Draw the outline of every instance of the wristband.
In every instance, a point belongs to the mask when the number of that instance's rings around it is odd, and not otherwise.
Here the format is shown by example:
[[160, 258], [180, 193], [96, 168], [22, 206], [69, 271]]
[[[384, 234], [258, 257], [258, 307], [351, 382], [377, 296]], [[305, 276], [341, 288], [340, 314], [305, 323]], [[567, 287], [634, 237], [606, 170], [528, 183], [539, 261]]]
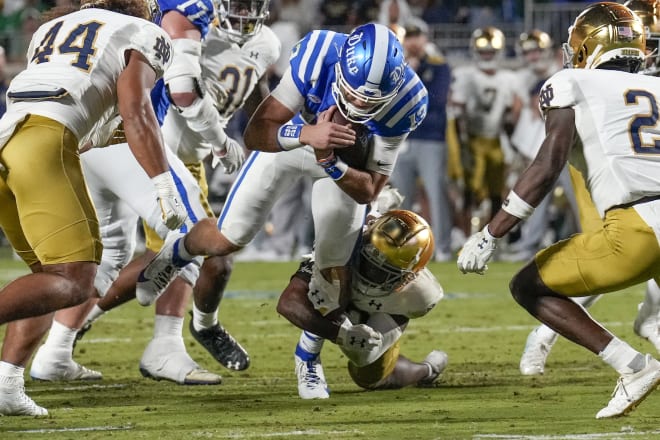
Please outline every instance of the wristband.
[[287, 151], [302, 147], [304, 145], [300, 143], [300, 136], [303, 124], [285, 124], [278, 129], [277, 140], [279, 146], [283, 151]]
[[339, 158], [334, 155], [334, 153], [329, 156], [323, 159], [317, 161], [317, 164], [323, 168], [328, 175], [330, 177], [334, 180], [337, 181], [344, 177], [348, 170], [348, 165]]
[[523, 220], [528, 218], [534, 212], [535, 208], [529, 204], [519, 196], [512, 190], [511, 190], [502, 205], [502, 209], [508, 213], [518, 218]]

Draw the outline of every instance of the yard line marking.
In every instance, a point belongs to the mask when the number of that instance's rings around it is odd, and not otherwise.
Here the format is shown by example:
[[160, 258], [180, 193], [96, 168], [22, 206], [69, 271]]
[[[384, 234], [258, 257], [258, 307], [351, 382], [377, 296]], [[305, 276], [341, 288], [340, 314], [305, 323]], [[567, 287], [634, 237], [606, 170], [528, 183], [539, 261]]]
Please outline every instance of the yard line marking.
[[5, 432], [20, 433], [32, 433], [39, 434], [46, 433], [69, 432], [77, 432], [100, 431], [108, 431], [129, 430], [135, 428], [131, 425], [126, 426], [100, 426], [92, 427], [70, 428], [35, 429], [23, 430], [11, 430]]
[[473, 440], [485, 439], [530, 440], [582, 440], [605, 439], [620, 439], [624, 437], [639, 437], [650, 438], [649, 435], [653, 436], [660, 434], [660, 431], [642, 431], [636, 432], [631, 430], [631, 427], [622, 427], [622, 430], [618, 432], [594, 433], [585, 434], [541, 435], [532, 435], [488, 434], [478, 434], [473, 436]]
[[62, 391], [72, 391], [104, 389], [109, 389], [116, 388], [114, 389], [127, 388], [128, 384], [120, 384], [109, 384], [105, 385], [95, 384], [74, 386], [60, 387], [39, 387], [41, 388], [30, 390], [33, 392]]
[[312, 429], [313, 430], [300, 430], [285, 432], [270, 433], [266, 434], [262, 433], [243, 433], [229, 434], [223, 437], [225, 438], [238, 439], [251, 438], [278, 437], [301, 436], [313, 435], [318, 436], [320, 435], [325, 436], [337, 434], [341, 435], [346, 434], [355, 434], [364, 435], [364, 432], [357, 430], [341, 430], [324, 431]]

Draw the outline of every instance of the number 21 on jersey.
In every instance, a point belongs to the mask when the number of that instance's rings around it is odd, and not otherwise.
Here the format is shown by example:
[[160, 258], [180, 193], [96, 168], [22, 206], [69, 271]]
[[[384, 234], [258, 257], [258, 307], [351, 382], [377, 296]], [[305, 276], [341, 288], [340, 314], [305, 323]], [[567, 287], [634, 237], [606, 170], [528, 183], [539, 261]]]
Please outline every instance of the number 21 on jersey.
[[645, 131], [648, 135], [649, 131], [660, 133], [660, 128], [658, 125], [660, 117], [658, 109], [658, 104], [654, 95], [646, 90], [638, 89], [632, 89], [624, 92], [624, 100], [626, 105], [644, 106], [649, 111], [644, 113], [636, 113], [631, 119], [629, 123], [629, 135], [634, 151], [639, 154], [660, 154], [660, 137], [655, 136], [651, 137], [650, 142], [644, 142], [642, 135]]

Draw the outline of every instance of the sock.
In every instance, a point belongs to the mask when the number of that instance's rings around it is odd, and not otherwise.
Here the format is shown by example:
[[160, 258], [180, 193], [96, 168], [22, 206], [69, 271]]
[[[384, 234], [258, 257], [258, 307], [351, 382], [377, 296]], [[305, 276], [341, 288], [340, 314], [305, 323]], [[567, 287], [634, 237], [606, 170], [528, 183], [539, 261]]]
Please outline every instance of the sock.
[[295, 354], [304, 361], [315, 360], [319, 355], [323, 346], [324, 340], [325, 339], [304, 330], [301, 334], [299, 342], [296, 347]]
[[184, 318], [175, 316], [163, 315], [156, 315], [154, 323], [154, 338], [170, 336], [176, 336], [181, 337], [183, 328]]
[[176, 266], [181, 267], [185, 266], [193, 260], [194, 256], [189, 253], [185, 247], [185, 235], [175, 241], [173, 248], [173, 257], [172, 261]]
[[99, 317], [106, 313], [107, 312], [102, 309], [96, 304], [95, 304], [92, 309], [88, 314], [85, 320], [85, 324], [90, 324], [97, 320]]
[[24, 366], [15, 365], [4, 361], [0, 361], [0, 376], [9, 377], [23, 377], [24, 373]]
[[69, 355], [70, 355], [77, 331], [78, 330], [67, 327], [55, 320], [53, 321], [44, 345], [50, 348], [57, 349], [62, 349], [68, 351]]
[[542, 325], [537, 328], [536, 333], [537, 331], [537, 335], [542, 341], [546, 341], [553, 342], [555, 337], [557, 336], [557, 333], [553, 330], [545, 325]]
[[193, 326], [196, 331], [199, 331], [210, 328], [218, 324], [217, 313], [218, 313], [217, 308], [215, 311], [208, 313], [199, 310], [193, 302]]
[[4, 361], [0, 361], [0, 386], [2, 386], [2, 393], [12, 392], [20, 390], [24, 385], [24, 367], [12, 364]]
[[612, 367], [621, 375], [634, 373], [643, 369], [646, 364], [644, 355], [635, 350], [625, 342], [615, 337], [614, 337], [606, 347], [598, 354], [603, 360], [605, 362]]

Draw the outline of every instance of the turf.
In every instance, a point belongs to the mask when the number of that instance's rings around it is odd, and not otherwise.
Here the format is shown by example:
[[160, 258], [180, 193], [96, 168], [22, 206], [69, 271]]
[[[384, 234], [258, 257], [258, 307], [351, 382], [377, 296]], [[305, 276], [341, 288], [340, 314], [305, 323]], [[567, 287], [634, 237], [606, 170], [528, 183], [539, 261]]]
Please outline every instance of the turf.
[[[594, 355], [564, 340], [559, 340], [551, 353], [544, 376], [531, 378], [518, 374], [518, 360], [528, 332], [537, 324], [509, 297], [507, 283], [519, 264], [492, 264], [486, 276], [460, 274], [453, 263], [434, 264], [430, 266], [445, 288], [446, 298], [427, 316], [412, 322], [402, 339], [402, 353], [418, 361], [434, 348], [448, 352], [450, 364], [435, 388], [364, 392], [351, 382], [346, 369], [346, 359], [328, 342], [323, 353], [323, 362], [332, 393], [326, 401], [304, 401], [298, 398], [293, 365], [293, 350], [300, 332], [275, 312], [277, 297], [295, 267], [295, 263], [237, 263], [220, 314], [221, 321], [251, 353], [252, 365], [246, 372], [230, 372], [219, 365], [183, 330], [189, 352], [201, 365], [224, 376], [221, 386], [184, 386], [142, 378], [137, 368], [141, 354], [151, 336], [154, 310], [130, 303], [102, 318], [76, 347], [75, 356], [82, 364], [104, 372], [104, 380], [94, 383], [49, 383], [26, 380], [27, 393], [39, 404], [49, 409], [48, 418], [0, 417], [0, 439], [253, 439], [257, 438], [366, 439], [639, 439], [660, 437], [660, 392], [654, 393], [629, 417], [610, 420], [595, 420], [595, 413], [608, 402], [617, 375]], [[644, 289], [640, 286], [602, 299], [592, 307], [591, 313], [623, 339], [642, 351], [654, 352], [653, 346], [633, 334], [631, 324]], [[0, 259], [0, 286], [24, 271], [22, 264], [8, 258]]]

